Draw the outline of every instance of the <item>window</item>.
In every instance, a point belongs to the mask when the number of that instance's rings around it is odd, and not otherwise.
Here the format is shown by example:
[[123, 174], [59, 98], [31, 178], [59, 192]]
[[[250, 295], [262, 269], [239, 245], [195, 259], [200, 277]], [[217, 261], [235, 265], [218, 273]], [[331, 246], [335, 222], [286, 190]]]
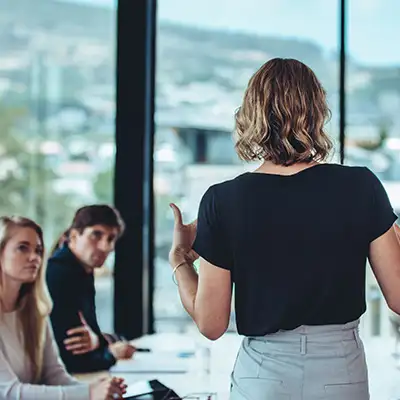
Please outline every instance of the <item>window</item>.
[[[112, 181], [114, 157], [114, 124], [115, 104], [114, 100], [115, 8], [96, 2], [38, 1], [20, 0], [0, 2], [0, 56], [0, 127], [1, 143], [0, 180], [1, 192], [0, 211], [1, 215], [18, 214], [28, 216], [38, 222], [44, 229], [46, 248], [50, 248], [64, 229], [68, 227], [76, 208], [86, 204], [112, 201]], [[98, 315], [102, 329], [112, 331], [112, 275], [110, 263], [101, 270], [96, 278]]]
[[[348, 29], [346, 73], [346, 89], [347, 119], [345, 155], [347, 164], [367, 166], [382, 180], [397, 214], [400, 210], [399, 186], [400, 182], [400, 121], [399, 117], [400, 105], [400, 53], [393, 50], [398, 48], [394, 32], [398, 32], [398, 16], [400, 12], [400, 3], [394, 0], [389, 0], [383, 3], [373, 1], [351, 0], [348, 4]], [[370, 378], [372, 399], [377, 394], [377, 399], [389, 399], [396, 395], [394, 383], [398, 372], [395, 368], [395, 361], [392, 357], [392, 353], [395, 349], [393, 335], [396, 327], [398, 337], [398, 318], [390, 314], [376, 281], [368, 267], [367, 272], [367, 312], [362, 321], [362, 332], [365, 342], [367, 354], [370, 358]]]
[[275, 3], [272, 7], [262, 0], [235, 1], [207, 0], [189, 2], [182, 0], [163, 0], [158, 3], [158, 19], [156, 90], [156, 138], [154, 183], [156, 228], [155, 287], [154, 301], [155, 317], [155, 327], [157, 331], [177, 330], [184, 331], [191, 326], [191, 321], [182, 307], [175, 287], [172, 281], [168, 258], [173, 223], [172, 214], [167, 204], [172, 201], [178, 202], [183, 211], [186, 222], [196, 217], [201, 196], [210, 185], [233, 177], [253, 166], [240, 163], [234, 152], [232, 136], [234, 111], [239, 106], [249, 78], [267, 60], [276, 57], [286, 57], [297, 58], [313, 68], [328, 92], [332, 116], [328, 129], [333, 139], [338, 138], [338, 45], [339, 29], [338, 2], [302, 1], [286, 0]]

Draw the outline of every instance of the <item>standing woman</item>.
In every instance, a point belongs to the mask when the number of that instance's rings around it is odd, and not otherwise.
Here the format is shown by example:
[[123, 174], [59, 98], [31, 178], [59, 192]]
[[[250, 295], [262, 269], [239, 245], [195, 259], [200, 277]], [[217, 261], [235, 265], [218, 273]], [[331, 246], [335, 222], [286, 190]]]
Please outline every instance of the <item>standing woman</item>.
[[[396, 218], [382, 184], [368, 168], [324, 163], [333, 145], [323, 129], [329, 113], [324, 89], [310, 68], [298, 61], [290, 59], [273, 59], [262, 66], [250, 80], [242, 105], [236, 113], [237, 153], [245, 161], [261, 160], [259, 169], [209, 188], [201, 201], [197, 223], [183, 225], [180, 211], [174, 204], [175, 226], [170, 261], [183, 304], [203, 335], [212, 340], [218, 339], [227, 329], [230, 315], [232, 284], [235, 284], [235, 304], [238, 333], [244, 336], [232, 374], [231, 400], [287, 399], [296, 400], [332, 399], [349, 400], [369, 400], [368, 378], [364, 349], [358, 333], [359, 319], [366, 309], [365, 292], [366, 262], [368, 258], [389, 307], [395, 312], [400, 313], [400, 248], [394, 224]], [[199, 274], [193, 267], [193, 260], [201, 256]]]
[[0, 217], [0, 399], [11, 400], [19, 399], [24, 400], [38, 399], [43, 400], [101, 400], [121, 398], [126, 386], [121, 379], [113, 378], [102, 379], [89, 385], [81, 384], [67, 374], [58, 356], [58, 352], [48, 320], [51, 304], [44, 282], [43, 258], [44, 252], [42, 229], [31, 220], [20, 217]]

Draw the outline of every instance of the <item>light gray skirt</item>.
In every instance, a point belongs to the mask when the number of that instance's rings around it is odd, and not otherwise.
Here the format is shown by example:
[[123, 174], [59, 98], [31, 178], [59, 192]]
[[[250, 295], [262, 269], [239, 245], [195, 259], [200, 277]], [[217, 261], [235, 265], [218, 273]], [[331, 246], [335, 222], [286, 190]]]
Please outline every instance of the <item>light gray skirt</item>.
[[369, 400], [368, 376], [363, 345], [358, 332], [359, 320], [344, 325], [303, 326], [291, 331], [283, 331], [262, 337], [246, 337], [243, 341], [237, 357], [232, 375], [231, 393], [230, 400], [326, 400], [330, 399], [341, 400]]

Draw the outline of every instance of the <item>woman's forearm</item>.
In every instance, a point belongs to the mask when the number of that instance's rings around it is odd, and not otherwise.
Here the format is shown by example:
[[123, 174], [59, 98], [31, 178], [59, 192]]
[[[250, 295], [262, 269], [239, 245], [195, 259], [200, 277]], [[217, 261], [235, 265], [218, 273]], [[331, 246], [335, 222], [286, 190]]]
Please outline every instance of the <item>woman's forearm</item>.
[[198, 286], [198, 275], [192, 264], [185, 263], [176, 270], [175, 274], [175, 278], [178, 284], [180, 298], [185, 309], [196, 323], [195, 312], [195, 303]]

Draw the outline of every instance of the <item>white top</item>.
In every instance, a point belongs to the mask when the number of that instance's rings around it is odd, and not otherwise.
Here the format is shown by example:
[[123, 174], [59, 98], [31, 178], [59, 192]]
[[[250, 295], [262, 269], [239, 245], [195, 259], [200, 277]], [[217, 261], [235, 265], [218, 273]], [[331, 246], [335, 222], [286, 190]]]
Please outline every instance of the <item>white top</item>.
[[72, 378], [66, 371], [59, 356], [57, 345], [54, 340], [53, 333], [48, 321], [46, 325], [46, 333], [43, 360], [43, 367], [41, 380], [41, 384], [31, 384], [32, 380], [32, 372], [28, 362], [26, 362], [26, 355], [24, 349], [22, 333], [18, 328], [16, 311], [0, 315], [0, 400], [89, 400], [89, 388], [87, 384], [82, 384], [78, 381]]

